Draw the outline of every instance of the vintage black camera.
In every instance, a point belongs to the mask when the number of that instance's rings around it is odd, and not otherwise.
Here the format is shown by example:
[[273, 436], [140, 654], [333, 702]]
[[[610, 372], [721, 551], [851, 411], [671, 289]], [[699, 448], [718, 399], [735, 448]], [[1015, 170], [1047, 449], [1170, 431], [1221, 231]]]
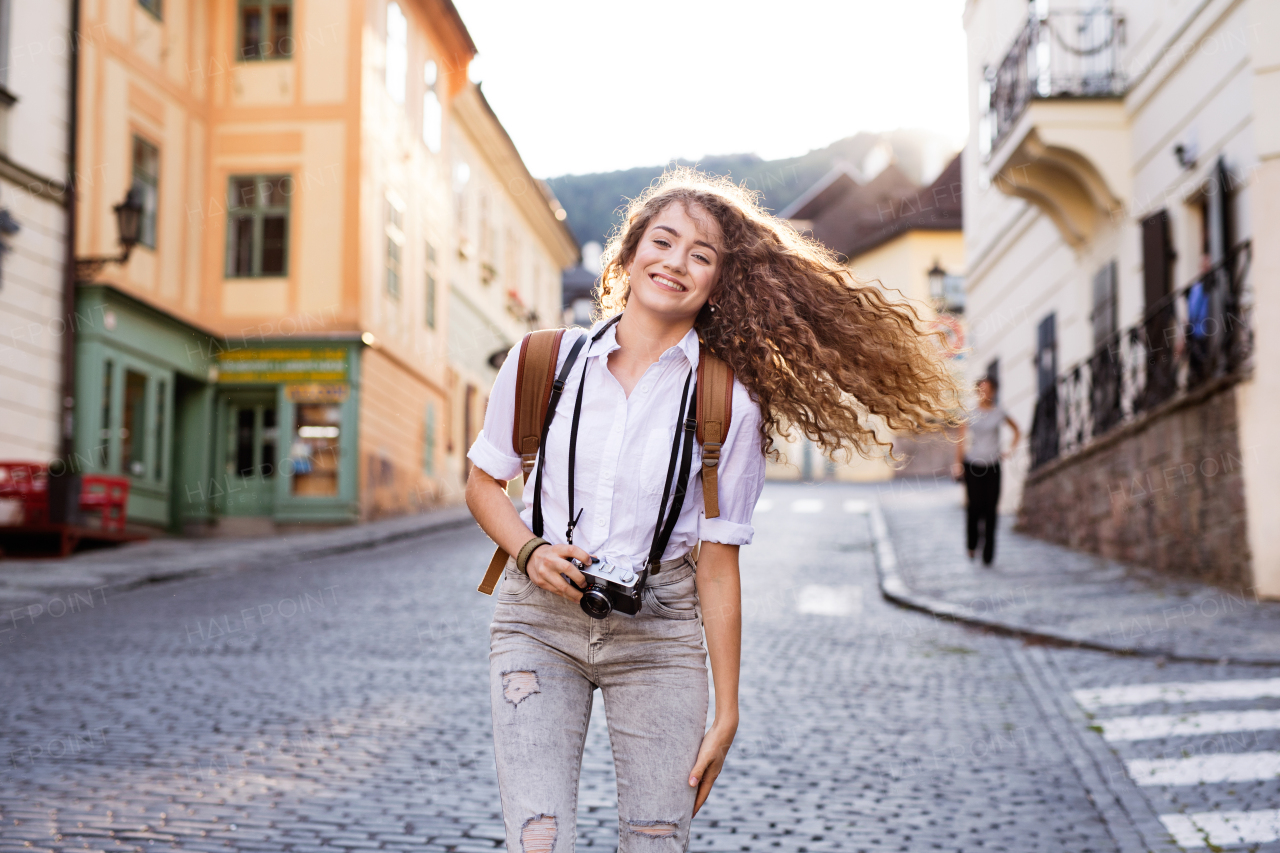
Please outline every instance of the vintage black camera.
[[586, 584], [580, 604], [583, 611], [593, 618], [604, 619], [614, 610], [630, 615], [635, 615], [640, 611], [643, 591], [647, 580], [648, 568], [636, 569], [614, 563], [603, 562], [597, 557], [593, 557], [591, 564], [587, 565], [576, 559], [569, 560], [586, 576]]

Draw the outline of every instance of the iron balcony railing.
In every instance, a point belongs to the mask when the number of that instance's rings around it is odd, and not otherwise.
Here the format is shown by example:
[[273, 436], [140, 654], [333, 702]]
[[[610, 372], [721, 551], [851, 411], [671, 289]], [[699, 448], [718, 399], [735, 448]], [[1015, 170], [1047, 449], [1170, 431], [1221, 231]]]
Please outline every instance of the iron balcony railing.
[[1237, 374], [1246, 368], [1252, 352], [1251, 312], [1246, 287], [1251, 260], [1251, 241], [1238, 244], [1222, 262], [1208, 269], [1192, 283], [1172, 293], [1151, 307], [1139, 323], [1109, 336], [1090, 356], [1057, 376], [1055, 382], [1041, 392], [1036, 403], [1031, 432], [1031, 465], [1033, 469], [1061, 456], [1070, 454], [1169, 400], [1197, 389], [1218, 378]]
[[1036, 11], [1032, 13], [999, 66], [989, 69], [985, 81], [985, 131], [981, 137], [984, 156], [988, 156], [1013, 127], [1032, 99], [1116, 97], [1124, 93], [1125, 81], [1120, 62], [1119, 49], [1124, 43], [1124, 18], [1108, 9], [1081, 11]]

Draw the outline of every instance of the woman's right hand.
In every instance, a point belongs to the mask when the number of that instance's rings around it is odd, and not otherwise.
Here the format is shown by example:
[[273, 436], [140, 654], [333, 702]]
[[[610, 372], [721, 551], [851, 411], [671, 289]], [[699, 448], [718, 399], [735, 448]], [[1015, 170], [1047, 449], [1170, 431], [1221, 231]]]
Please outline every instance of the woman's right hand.
[[959, 462], [954, 462], [951, 467], [951, 472], [952, 478], [956, 481], [963, 481], [963, 463]]
[[558, 545], [544, 545], [537, 548], [527, 560], [526, 569], [528, 575], [535, 585], [575, 603], [581, 600], [582, 592], [569, 584], [562, 575], [566, 576], [579, 587], [585, 586], [586, 582], [585, 576], [568, 560], [574, 558], [585, 564], [590, 564], [592, 556], [579, 547], [566, 544]]

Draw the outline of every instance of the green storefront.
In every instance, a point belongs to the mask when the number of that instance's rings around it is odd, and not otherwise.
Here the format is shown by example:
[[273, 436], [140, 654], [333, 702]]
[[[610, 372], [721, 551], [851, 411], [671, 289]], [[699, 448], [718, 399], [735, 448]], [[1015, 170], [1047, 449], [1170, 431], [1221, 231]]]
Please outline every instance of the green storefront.
[[357, 340], [314, 339], [299, 335], [270, 340], [219, 339], [107, 286], [81, 286], [77, 296], [76, 468], [130, 477], [129, 522], [186, 531], [217, 523], [219, 519], [256, 516], [282, 523], [343, 523], [358, 520], [357, 437], [361, 343]]

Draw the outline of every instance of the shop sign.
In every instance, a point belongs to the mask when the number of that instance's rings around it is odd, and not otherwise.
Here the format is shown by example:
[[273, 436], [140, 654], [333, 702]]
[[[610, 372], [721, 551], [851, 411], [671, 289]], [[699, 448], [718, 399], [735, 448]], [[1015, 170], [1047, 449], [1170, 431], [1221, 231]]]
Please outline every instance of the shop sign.
[[312, 383], [308, 384], [287, 385], [285, 389], [286, 398], [293, 403], [340, 403], [346, 400], [349, 393], [349, 386], [345, 384], [326, 384]]
[[219, 381], [223, 384], [274, 384], [285, 383], [308, 384], [333, 384], [347, 382], [347, 349], [338, 347], [325, 348], [260, 348], [220, 352], [218, 356]]

